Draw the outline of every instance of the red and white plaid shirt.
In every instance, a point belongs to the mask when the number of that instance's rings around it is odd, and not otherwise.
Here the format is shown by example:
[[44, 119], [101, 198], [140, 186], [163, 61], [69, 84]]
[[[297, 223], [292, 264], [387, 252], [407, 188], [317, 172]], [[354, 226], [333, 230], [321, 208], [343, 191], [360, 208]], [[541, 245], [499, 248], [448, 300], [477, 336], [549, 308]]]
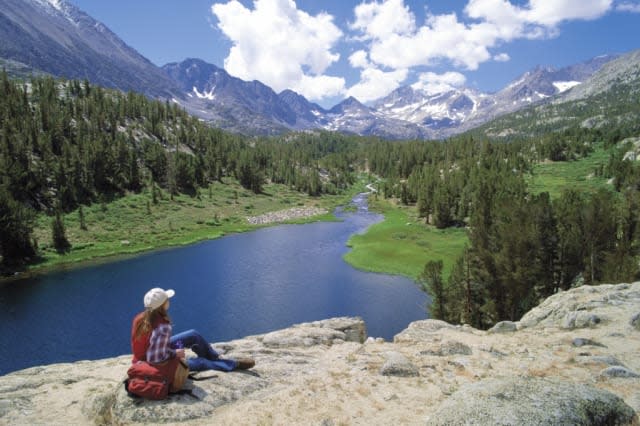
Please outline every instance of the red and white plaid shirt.
[[152, 332], [150, 339], [150, 343], [146, 355], [146, 360], [150, 363], [160, 363], [176, 356], [175, 350], [170, 347], [170, 338], [172, 334], [172, 328], [170, 324], [162, 323], [157, 326]]

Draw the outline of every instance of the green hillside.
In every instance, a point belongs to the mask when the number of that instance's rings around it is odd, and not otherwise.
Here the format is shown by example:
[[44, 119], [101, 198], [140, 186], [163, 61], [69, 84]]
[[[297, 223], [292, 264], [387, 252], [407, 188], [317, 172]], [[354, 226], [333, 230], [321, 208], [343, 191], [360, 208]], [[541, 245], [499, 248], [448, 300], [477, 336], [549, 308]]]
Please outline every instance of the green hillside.
[[611, 151], [603, 149], [599, 144], [595, 149], [593, 153], [584, 158], [571, 161], [546, 161], [538, 163], [534, 166], [531, 173], [527, 178], [527, 183], [530, 191], [535, 194], [547, 192], [555, 199], [566, 189], [574, 189], [583, 192], [594, 192], [598, 189], [603, 188], [611, 188], [611, 184], [607, 184], [607, 179], [597, 174], [608, 163]]

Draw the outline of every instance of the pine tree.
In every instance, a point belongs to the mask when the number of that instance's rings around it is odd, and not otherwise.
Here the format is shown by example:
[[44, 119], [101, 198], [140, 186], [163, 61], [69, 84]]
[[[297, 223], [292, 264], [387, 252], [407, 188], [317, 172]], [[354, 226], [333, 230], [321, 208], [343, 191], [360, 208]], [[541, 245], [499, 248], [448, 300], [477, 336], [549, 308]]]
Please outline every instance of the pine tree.
[[2, 263], [6, 265], [18, 264], [23, 263], [26, 259], [36, 255], [31, 236], [33, 228], [34, 216], [33, 211], [16, 201], [3, 186], [0, 186], [0, 254], [2, 257]]
[[59, 208], [57, 208], [55, 214], [54, 218], [52, 221], [52, 239], [54, 247], [59, 253], [64, 253], [68, 252], [71, 246], [66, 236], [66, 231], [63, 219]]
[[418, 279], [424, 289], [428, 292], [432, 299], [431, 308], [431, 316], [436, 319], [446, 320], [447, 316], [446, 308], [447, 300], [444, 283], [442, 277], [443, 262], [439, 260], [437, 261], [428, 261], [425, 265], [423, 272], [419, 275]]
[[87, 229], [84, 212], [82, 206], [80, 206], [78, 210], [79, 219], [80, 225], [80, 229], [86, 231]]

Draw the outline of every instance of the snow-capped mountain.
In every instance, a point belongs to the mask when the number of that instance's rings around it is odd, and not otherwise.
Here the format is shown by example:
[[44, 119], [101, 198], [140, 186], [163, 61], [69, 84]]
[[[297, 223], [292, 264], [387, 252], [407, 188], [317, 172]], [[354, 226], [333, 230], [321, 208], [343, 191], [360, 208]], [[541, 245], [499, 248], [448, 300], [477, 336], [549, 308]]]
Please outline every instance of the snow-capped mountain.
[[95, 20], [72, 4], [62, 0], [0, 0], [0, 58], [22, 64], [32, 70], [68, 78], [87, 79], [92, 82], [107, 87], [141, 92], [156, 97], [171, 98], [178, 90], [174, 83], [157, 67], [124, 42], [103, 24]]
[[523, 135], [531, 136], [548, 132], [549, 128], [562, 129], [576, 126], [585, 127], [599, 127], [614, 122], [622, 127], [627, 124], [632, 128], [637, 124], [637, 104], [640, 97], [640, 49], [620, 56], [604, 64], [586, 80], [571, 89], [554, 96], [547, 101], [538, 103], [519, 109], [515, 113], [505, 114], [477, 128], [477, 131], [491, 137]]
[[289, 130], [325, 129], [364, 135], [374, 135], [394, 139], [420, 138], [424, 136], [424, 132], [414, 124], [384, 116], [365, 106], [353, 98], [349, 98], [328, 111], [293, 91], [286, 90], [278, 94], [267, 86], [257, 81], [248, 82], [229, 75], [225, 70], [198, 59], [188, 59], [182, 62], [167, 64], [162, 68], [180, 87], [185, 95], [178, 102], [189, 111], [209, 121], [214, 125], [230, 130], [251, 134], [274, 134]]
[[389, 139], [417, 139], [424, 138], [426, 135], [424, 130], [415, 124], [402, 120], [387, 116], [380, 112], [366, 106], [353, 97], [349, 97], [328, 111], [324, 118], [324, 123], [323, 128], [329, 130], [351, 133], [362, 135], [373, 135]]
[[0, 62], [24, 75], [31, 70], [68, 78], [87, 79], [93, 83], [107, 87], [141, 92], [151, 97], [169, 99], [196, 115], [218, 127], [247, 134], [276, 134], [292, 130], [324, 129], [363, 135], [373, 135], [391, 139], [442, 138], [471, 129], [501, 115], [541, 102], [546, 102], [570, 95], [579, 96], [582, 84], [615, 56], [603, 56], [584, 63], [558, 70], [539, 67], [527, 73], [497, 93], [482, 93], [469, 88], [458, 88], [435, 94], [410, 86], [399, 88], [369, 107], [350, 97], [328, 111], [289, 89], [278, 94], [259, 81], [247, 82], [231, 76], [223, 69], [194, 58], [166, 65], [161, 69], [130, 47], [108, 28], [65, 0], [0, 0]]
[[309, 102], [301, 96], [289, 90], [285, 91], [278, 95], [269, 87], [258, 81], [247, 82], [231, 76], [223, 69], [198, 59], [188, 59], [179, 63], [171, 63], [162, 67], [165, 73], [177, 83], [184, 95], [179, 102], [189, 111], [216, 125], [226, 129], [246, 133], [272, 134], [290, 130], [300, 130], [319, 126], [316, 120], [326, 112], [318, 105]]
[[470, 89], [452, 90], [439, 93], [431, 93], [408, 86], [405, 86], [397, 89], [387, 96], [374, 104], [374, 108], [385, 116], [400, 120], [407, 121], [435, 131], [459, 126], [463, 122], [481, 106], [487, 103], [486, 96]]
[[538, 67], [526, 73], [497, 93], [483, 93], [467, 88], [454, 89], [440, 93], [432, 93], [409, 86], [401, 87], [374, 103], [374, 108], [385, 116], [411, 122], [433, 131], [437, 137], [444, 137], [467, 130], [482, 124], [496, 117], [554, 97], [569, 90], [585, 81], [605, 64], [618, 56], [606, 55], [575, 65], [557, 70], [549, 67]]

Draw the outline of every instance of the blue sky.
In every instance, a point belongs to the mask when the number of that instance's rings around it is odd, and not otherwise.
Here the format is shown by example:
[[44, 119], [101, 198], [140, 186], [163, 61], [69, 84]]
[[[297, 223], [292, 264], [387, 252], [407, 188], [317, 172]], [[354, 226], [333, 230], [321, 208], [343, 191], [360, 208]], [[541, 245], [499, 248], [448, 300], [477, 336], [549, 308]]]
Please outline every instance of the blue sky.
[[194, 56], [224, 68], [231, 74], [246, 80], [257, 79], [279, 91], [289, 88], [326, 107], [331, 106], [350, 95], [364, 102], [382, 97], [397, 87], [408, 85], [434, 92], [444, 88], [466, 86], [487, 92], [499, 90], [525, 72], [538, 65], [562, 67], [608, 53], [621, 53], [640, 48], [640, 0], [452, 0], [446, 1], [386, 0], [160, 0], [68, 0], [109, 27], [127, 43], [159, 66]]

